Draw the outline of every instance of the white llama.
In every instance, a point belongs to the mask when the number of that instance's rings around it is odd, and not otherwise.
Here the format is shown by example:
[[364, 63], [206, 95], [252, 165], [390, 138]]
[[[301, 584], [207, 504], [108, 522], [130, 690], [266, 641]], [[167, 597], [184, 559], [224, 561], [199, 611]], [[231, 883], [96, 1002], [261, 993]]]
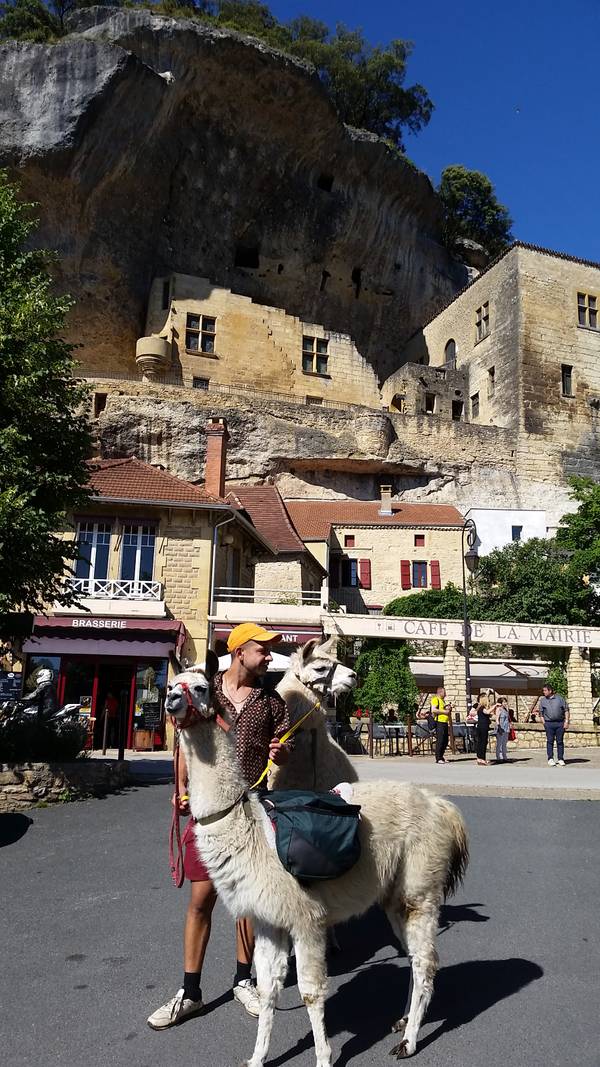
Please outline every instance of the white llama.
[[449, 802], [410, 785], [384, 782], [356, 784], [353, 798], [361, 807], [360, 833], [361, 858], [344, 876], [305, 888], [285, 870], [265, 837], [262, 806], [241, 778], [233, 741], [227, 725], [211, 708], [209, 679], [217, 669], [211, 658], [206, 674], [188, 671], [174, 677], [166, 701], [167, 712], [179, 720], [190, 779], [191, 806], [200, 851], [217, 890], [234, 918], [246, 916], [253, 920], [256, 937], [255, 961], [261, 1006], [255, 1050], [245, 1067], [263, 1067], [267, 1057], [276, 1003], [286, 975], [290, 937], [295, 947], [299, 991], [307, 1008], [313, 1030], [317, 1067], [332, 1067], [332, 1056], [323, 1021], [327, 982], [325, 952], [327, 927], [361, 914], [376, 903], [381, 905], [411, 961], [412, 986], [406, 1011], [393, 1028], [402, 1038], [391, 1051], [398, 1058], [414, 1054], [420, 1025], [431, 998], [437, 965], [436, 936], [440, 905], [461, 879], [469, 857], [466, 831], [460, 812]]
[[291, 724], [296, 723], [309, 710], [315, 708], [294, 734], [294, 746], [288, 764], [273, 768], [269, 776], [269, 789], [291, 789], [300, 788], [327, 791], [344, 781], [353, 782], [358, 781], [358, 775], [347, 755], [328, 733], [324, 709], [314, 707], [318, 703], [324, 703], [328, 690], [337, 695], [348, 692], [357, 685], [357, 675], [353, 670], [341, 664], [335, 655], [335, 638], [322, 643], [315, 639], [304, 644], [291, 656], [289, 667], [276, 689], [287, 705]]

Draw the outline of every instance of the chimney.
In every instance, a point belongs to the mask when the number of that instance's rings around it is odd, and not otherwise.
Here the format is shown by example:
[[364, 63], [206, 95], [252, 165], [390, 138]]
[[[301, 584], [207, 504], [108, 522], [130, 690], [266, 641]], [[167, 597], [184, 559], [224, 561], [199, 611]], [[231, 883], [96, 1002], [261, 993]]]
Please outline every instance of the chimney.
[[213, 496], [224, 497], [227, 445], [229, 438], [226, 419], [222, 418], [211, 418], [205, 427], [206, 439], [205, 490]]
[[381, 485], [380, 488], [381, 499], [379, 513], [378, 514], [392, 516], [392, 485]]

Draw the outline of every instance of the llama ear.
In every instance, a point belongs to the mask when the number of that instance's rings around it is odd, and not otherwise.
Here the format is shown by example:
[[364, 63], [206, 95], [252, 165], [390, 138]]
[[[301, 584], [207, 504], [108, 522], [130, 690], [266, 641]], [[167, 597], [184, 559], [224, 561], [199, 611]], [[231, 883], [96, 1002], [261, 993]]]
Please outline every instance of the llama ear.
[[213, 650], [209, 649], [207, 652], [204, 670], [206, 676], [209, 681], [215, 676], [219, 668], [219, 658]]
[[319, 651], [328, 654], [335, 654], [336, 648], [336, 639], [334, 636], [330, 636], [319, 645]]
[[316, 648], [320, 643], [318, 638], [314, 638], [301, 645], [299, 649], [302, 662], [305, 663], [309, 662]]

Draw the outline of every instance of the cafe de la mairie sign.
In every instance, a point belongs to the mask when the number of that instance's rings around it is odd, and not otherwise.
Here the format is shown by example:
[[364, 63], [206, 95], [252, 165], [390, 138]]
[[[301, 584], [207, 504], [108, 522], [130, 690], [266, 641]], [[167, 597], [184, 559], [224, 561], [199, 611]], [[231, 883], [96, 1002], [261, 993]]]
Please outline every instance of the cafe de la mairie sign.
[[[348, 615], [341, 613], [325, 614], [322, 619], [324, 631], [329, 634], [397, 639], [462, 641], [464, 637], [464, 625], [462, 621], [380, 616]], [[542, 625], [472, 621], [470, 625], [470, 641], [483, 643], [540, 646], [575, 646], [600, 649], [600, 628], [592, 628], [558, 625]]]

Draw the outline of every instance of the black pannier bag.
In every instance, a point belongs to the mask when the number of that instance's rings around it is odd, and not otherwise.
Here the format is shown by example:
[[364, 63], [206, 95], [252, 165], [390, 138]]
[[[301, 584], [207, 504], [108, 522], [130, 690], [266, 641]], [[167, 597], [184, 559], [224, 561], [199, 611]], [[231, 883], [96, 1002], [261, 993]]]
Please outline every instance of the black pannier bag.
[[360, 858], [359, 821], [360, 806], [350, 804], [334, 793], [321, 793], [305, 790], [282, 790], [262, 793], [259, 798], [275, 829], [277, 854], [285, 869], [303, 883], [337, 878], [349, 870]]

